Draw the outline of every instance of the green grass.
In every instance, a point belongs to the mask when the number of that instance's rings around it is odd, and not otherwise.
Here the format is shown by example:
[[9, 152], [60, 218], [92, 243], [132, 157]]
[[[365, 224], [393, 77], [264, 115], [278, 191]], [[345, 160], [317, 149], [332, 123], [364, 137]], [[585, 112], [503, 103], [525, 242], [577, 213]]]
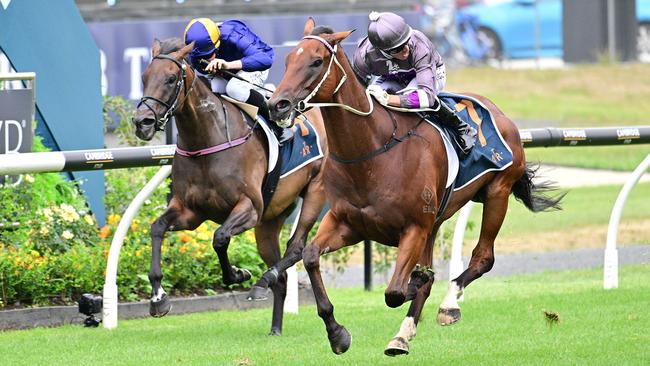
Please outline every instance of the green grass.
[[[502, 70], [490, 68], [466, 68], [449, 71], [447, 90], [461, 92], [473, 92], [487, 96], [502, 110], [516, 122], [527, 120], [548, 121], [550, 125], [540, 125], [535, 127], [608, 127], [638, 125], [650, 125], [650, 103], [643, 102], [650, 99], [650, 64], [621, 64], [617, 65], [581, 65], [559, 70]], [[650, 152], [650, 145], [612, 147], [592, 147], [538, 148], [526, 150], [527, 160], [562, 165], [602, 169], [633, 170]]]
[[[594, 187], [571, 188], [561, 203], [563, 209], [559, 211], [537, 213], [533, 213], [526, 209], [524, 205], [511, 197], [506, 218], [499, 235], [501, 237], [507, 237], [512, 235], [531, 234], [577, 229], [586, 226], [607, 225], [616, 199], [622, 186], [598, 186]], [[650, 183], [639, 183], [631, 192], [625, 205], [621, 222], [641, 220], [650, 218]], [[474, 209], [471, 216], [471, 220], [476, 223], [480, 222], [482, 206], [478, 205]], [[467, 232], [467, 236], [471, 238], [478, 238], [479, 228], [477, 225]]]
[[650, 64], [621, 64], [617, 65], [575, 65], [565, 69], [545, 70], [504, 70], [489, 68], [464, 68], [450, 71], [446, 89], [461, 92], [471, 91], [489, 97], [509, 116], [515, 120], [549, 120], [565, 127], [584, 126], [595, 126], [647, 125], [650, 112], [650, 104], [642, 102], [650, 97]]
[[[408, 356], [389, 358], [383, 355], [383, 348], [397, 330], [406, 308], [390, 309], [384, 305], [381, 290], [366, 293], [359, 289], [330, 290], [337, 318], [353, 335], [351, 350], [339, 357], [331, 353], [323, 325], [313, 306], [302, 306], [298, 315], [286, 315], [283, 337], [266, 337], [270, 320], [269, 309], [261, 309], [242, 312], [220, 312], [127, 321], [121, 321], [117, 330], [87, 329], [77, 326], [0, 333], [1, 364], [14, 365], [123, 364], [130, 365], [154, 364], [239, 365], [344, 365], [447, 364], [470, 365], [647, 365], [650, 360], [650, 312], [650, 265], [621, 268], [619, 290], [602, 290], [602, 271], [593, 270], [481, 279], [471, 285], [462, 306], [463, 318], [457, 325], [442, 328], [435, 323], [435, 312], [444, 292], [444, 283], [437, 283], [434, 287]], [[544, 310], [557, 313], [561, 320], [551, 327], [542, 315]]]

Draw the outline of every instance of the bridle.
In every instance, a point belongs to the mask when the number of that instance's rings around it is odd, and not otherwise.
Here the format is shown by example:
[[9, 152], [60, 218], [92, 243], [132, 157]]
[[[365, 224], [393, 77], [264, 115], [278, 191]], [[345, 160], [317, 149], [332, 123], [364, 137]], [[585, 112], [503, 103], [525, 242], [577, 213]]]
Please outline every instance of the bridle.
[[368, 90], [365, 90], [365, 94], [367, 98], [369, 106], [369, 110], [366, 112], [360, 111], [350, 106], [338, 103], [311, 103], [309, 102], [318, 92], [325, 81], [331, 73], [334, 62], [341, 71], [343, 75], [333, 93], [336, 94], [347, 79], [347, 74], [345, 70], [338, 60], [337, 56], [338, 44], [333, 46], [328, 41], [321, 37], [314, 35], [306, 35], [302, 40], [313, 39], [318, 41], [324, 45], [329, 50], [331, 55], [327, 70], [319, 82], [309, 95], [302, 100], [298, 102], [297, 107], [298, 111], [302, 112], [312, 107], [339, 107], [361, 116], [368, 116], [374, 111], [374, 104]]
[[[138, 103], [136, 108], [138, 108], [142, 105], [146, 106], [154, 115], [155, 119], [155, 131], [163, 131], [169, 119], [174, 113], [179, 106], [187, 100], [189, 93], [193, 90], [196, 79], [196, 75], [192, 78], [192, 82], [188, 90], [186, 81], [187, 75], [187, 63], [179, 61], [175, 58], [165, 54], [160, 54], [152, 58], [152, 62], [157, 59], [169, 60], [175, 63], [181, 71], [181, 76], [176, 83], [174, 93], [168, 102], [162, 100], [151, 96], [143, 96]], [[164, 115], [160, 118], [155, 110], [147, 103], [148, 100], [152, 100], [162, 105], [166, 108]], [[179, 101], [181, 90], [184, 90], [184, 98], [180, 104]]]
[[[311, 35], [303, 37], [303, 39], [313, 39], [319, 41], [330, 51], [331, 55], [330, 61], [327, 70], [320, 81], [307, 97], [298, 102], [297, 108], [300, 112], [311, 107], [339, 107], [361, 116], [368, 116], [374, 111], [374, 103], [368, 89], [364, 89], [369, 105], [369, 111], [365, 112], [356, 109], [347, 105], [338, 103], [309, 103], [309, 100], [314, 97], [324, 82], [330, 75], [333, 63], [335, 63], [344, 74], [333, 93], [336, 94], [347, 78], [347, 74], [337, 58], [337, 45], [332, 46], [322, 37]], [[354, 164], [366, 161], [387, 152], [397, 145], [415, 134], [418, 127], [425, 121], [421, 117], [417, 124], [403, 135], [398, 137], [397, 134], [398, 125], [393, 114], [389, 111], [389, 115], [393, 124], [393, 131], [389, 139], [385, 144], [369, 153], [359, 157], [351, 159], [346, 159], [339, 156], [332, 151], [329, 152], [329, 157], [333, 160], [343, 164]], [[400, 110], [402, 108], [388, 108]]]

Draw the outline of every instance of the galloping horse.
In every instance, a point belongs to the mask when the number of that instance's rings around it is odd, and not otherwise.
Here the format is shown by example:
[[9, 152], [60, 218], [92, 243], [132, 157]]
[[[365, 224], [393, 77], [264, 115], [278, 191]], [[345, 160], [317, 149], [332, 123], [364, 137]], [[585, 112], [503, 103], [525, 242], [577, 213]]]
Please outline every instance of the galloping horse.
[[[152, 61], [143, 74], [144, 94], [135, 114], [136, 135], [143, 140], [151, 140], [157, 130], [163, 130], [167, 119], [173, 114], [176, 118], [178, 133], [177, 151], [172, 166], [172, 197], [166, 210], [151, 226], [152, 254], [149, 277], [152, 287], [150, 310], [152, 316], [164, 316], [169, 312], [171, 305], [168, 297], [161, 286], [161, 244], [166, 231], [193, 230], [208, 219], [222, 224], [214, 233], [213, 248], [217, 252], [225, 284], [242, 283], [250, 278], [250, 273], [230, 265], [227, 254], [230, 238], [254, 227], [259, 253], [266, 264], [270, 266], [280, 261], [279, 234], [283, 223], [294, 208], [296, 199], [301, 196], [303, 200], [297, 228], [290, 241], [283, 261], [294, 263], [298, 261], [308, 233], [323, 208], [325, 198], [322, 181], [322, 159], [315, 160], [280, 180], [272, 199], [264, 208], [262, 190], [268, 167], [267, 140], [260, 128], [250, 128], [245, 114], [233, 104], [214, 94], [197, 76], [185, 58], [192, 49], [192, 44], [185, 46], [179, 38], [162, 41], [155, 40], [152, 49]], [[271, 335], [280, 335], [282, 330], [283, 305], [286, 294], [286, 272], [275, 273], [274, 281], [270, 284], [274, 295]], [[317, 111], [308, 115], [322, 139], [321, 146], [325, 146], [323, 120]], [[202, 153], [207, 151], [219, 151], [214, 153]]]
[[[496, 120], [496, 125], [512, 151], [513, 163], [502, 171], [490, 172], [455, 192], [445, 209], [439, 212], [447, 178], [447, 155], [441, 135], [414, 113], [396, 113], [383, 107], [375, 106], [354, 73], [340, 44], [352, 31], [335, 33], [327, 27], [316, 27], [311, 17], [305, 25], [304, 37], [286, 58], [286, 71], [269, 102], [272, 118], [286, 118], [296, 106], [298, 110], [320, 105], [328, 137], [329, 156], [325, 164], [324, 183], [330, 210], [325, 216], [314, 239], [303, 251], [303, 260], [314, 291], [319, 315], [324, 321], [332, 350], [338, 354], [346, 351], [350, 347], [351, 338], [347, 330], [336, 321], [319, 271], [319, 255], [369, 239], [398, 248], [394, 274], [385, 292], [385, 302], [390, 307], [397, 307], [412, 299], [410, 307], [398, 333], [389, 343], [385, 351], [387, 355], [408, 353], [408, 341], [414, 337], [420, 314], [433, 282], [432, 252], [435, 235], [441, 224], [470, 200], [484, 203], [480, 236], [467, 269], [450, 283], [448, 292], [439, 309], [437, 321], [444, 326], [460, 320], [460, 310], [457, 300], [466, 286], [492, 268], [494, 262], [493, 245], [507, 210], [508, 198], [511, 192], [533, 212], [557, 207], [560, 198], [547, 197], [541, 193], [549, 188], [547, 184], [535, 185], [532, 181], [534, 170], [527, 166], [519, 134], [515, 124], [488, 99], [478, 95], [473, 96], [487, 107]], [[423, 210], [423, 199], [427, 204]]]

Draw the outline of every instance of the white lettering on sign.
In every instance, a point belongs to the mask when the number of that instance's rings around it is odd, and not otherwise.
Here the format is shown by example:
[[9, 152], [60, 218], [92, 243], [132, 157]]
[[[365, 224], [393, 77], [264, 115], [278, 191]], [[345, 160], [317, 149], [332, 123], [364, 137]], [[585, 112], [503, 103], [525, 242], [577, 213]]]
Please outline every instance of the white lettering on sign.
[[152, 157], [165, 156], [165, 157], [172, 156], [175, 154], [175, 148], [171, 147], [173, 148], [154, 148], [150, 149], [150, 152]]
[[638, 128], [625, 128], [621, 129], [617, 129], [617, 137], [619, 140], [636, 139], [640, 138], [640, 132]]
[[136, 100], [140, 99], [142, 96], [142, 81], [141, 83], [142, 65], [143, 61], [150, 59], [150, 50], [146, 47], [136, 47], [134, 48], [126, 48], [124, 52], [124, 61], [130, 63], [130, 76], [131, 80], [130, 84], [129, 99]]
[[533, 140], [532, 135], [532, 133], [528, 131], [520, 131], [520, 138], [522, 142], [530, 142]]
[[101, 78], [101, 92], [102, 96], [106, 96], [107, 95], [108, 87], [108, 80], [106, 74], [107, 62], [106, 55], [103, 50], [99, 49], [100, 54], [100, 58]]
[[11, 1], [12, 0], [0, 0], [0, 2], [5, 10], [7, 9]]
[[112, 152], [108, 151], [110, 152], [88, 152], [84, 153], [85, 158], [89, 161], [104, 160], [114, 160]]
[[[4, 134], [4, 141], [5, 151], [1, 152], [0, 153], [10, 154], [11, 153], [18, 153], [23, 141], [23, 131], [21, 125], [26, 127], [26, 123], [23, 119], [22, 124], [15, 120], [6, 120], [4, 121], [0, 120], [0, 136]], [[18, 136], [16, 146], [12, 149], [9, 145], [10, 143], [11, 127], [14, 126]]]
[[564, 140], [568, 141], [573, 140], [585, 140], [586, 138], [586, 131], [584, 130], [579, 129], [577, 130], [564, 130], [563, 132]]

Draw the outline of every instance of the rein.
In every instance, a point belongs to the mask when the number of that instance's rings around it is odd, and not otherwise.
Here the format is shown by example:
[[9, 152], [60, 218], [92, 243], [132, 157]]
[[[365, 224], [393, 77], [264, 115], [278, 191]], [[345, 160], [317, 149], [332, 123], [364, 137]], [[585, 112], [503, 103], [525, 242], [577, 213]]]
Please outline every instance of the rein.
[[[195, 73], [189, 91], [187, 88], [186, 77], [187, 79], [187, 64], [165, 54], [158, 54], [152, 61], [158, 59], [170, 60], [176, 64], [182, 72], [181, 77], [176, 84], [172, 102], [166, 102], [151, 96], [145, 96], [141, 98], [137, 106], [138, 107], [143, 104], [154, 114], [156, 121], [155, 131], [163, 131], [165, 128], [170, 116], [174, 114], [178, 107], [182, 105], [188, 98], [189, 94], [193, 89], [197, 78]], [[243, 136], [236, 139], [232, 140], [230, 135], [227, 111], [223, 102], [221, 103], [223, 110], [226, 129], [227, 142], [223, 143], [199, 150], [184, 150], [177, 146], [176, 151], [177, 154], [185, 157], [196, 157], [203, 156], [219, 152], [243, 144], [252, 136], [255, 126], [252, 127], [248, 126], [248, 132]], [[146, 101], [152, 100], [161, 104], [167, 108], [163, 116], [159, 118], [157, 113]], [[181, 90], [184, 90], [184, 97], [181, 103], [178, 103]], [[255, 125], [258, 125], [256, 120]]]
[[370, 107], [367, 112], [360, 111], [347, 105], [338, 103], [311, 103], [309, 102], [317, 93], [325, 81], [330, 75], [333, 63], [342, 71], [343, 75], [336, 88], [333, 93], [334, 94], [337, 92], [347, 79], [347, 74], [335, 55], [337, 55], [338, 45], [332, 46], [326, 40], [321, 37], [313, 35], [309, 35], [302, 38], [304, 39], [313, 39], [318, 41], [324, 45], [331, 53], [330, 61], [327, 70], [314, 90], [305, 98], [298, 103], [297, 107], [298, 111], [303, 112], [312, 107], [339, 107], [361, 116], [368, 116], [374, 111], [374, 103], [368, 90], [364, 91]]
[[[336, 88], [333, 93], [337, 92], [347, 79], [347, 74], [345, 70], [338, 60], [337, 55], [338, 45], [331, 46], [324, 38], [313, 35], [309, 35], [302, 38], [305, 39], [313, 39], [318, 41], [324, 45], [331, 53], [330, 61], [327, 70], [320, 81], [312, 92], [304, 99], [298, 103], [297, 110], [303, 111], [311, 107], [339, 107], [358, 115], [363, 116], [368, 116], [374, 111], [374, 103], [368, 89], [364, 90], [370, 107], [369, 111], [363, 112], [344, 104], [336, 103], [309, 103], [309, 100], [315, 96], [324, 82], [330, 75], [333, 63], [342, 71], [343, 75]], [[415, 126], [400, 137], [396, 137], [397, 127], [397, 123], [391, 110], [387, 110], [393, 125], [393, 131], [391, 137], [385, 144], [371, 152], [358, 158], [350, 159], [345, 159], [330, 151], [329, 156], [335, 161], [344, 164], [353, 164], [363, 162], [371, 159], [390, 150], [395, 146], [406, 139], [415, 134], [415, 130], [419, 127], [424, 120], [422, 117]]]

